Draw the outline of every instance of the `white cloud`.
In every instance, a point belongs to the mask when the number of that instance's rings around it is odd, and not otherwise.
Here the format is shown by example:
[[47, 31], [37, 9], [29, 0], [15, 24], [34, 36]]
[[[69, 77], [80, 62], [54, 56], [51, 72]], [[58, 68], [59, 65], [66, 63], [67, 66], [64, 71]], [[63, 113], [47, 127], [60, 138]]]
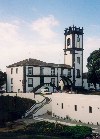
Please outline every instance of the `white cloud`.
[[49, 15], [51, 16], [45, 17], [40, 18], [35, 21], [33, 21], [32, 26], [31, 26], [33, 31], [35, 31], [42, 37], [46, 39], [50, 39], [54, 38], [57, 34], [54, 32], [52, 28], [59, 25], [59, 22], [55, 19], [53, 15]]
[[[48, 16], [37, 20], [32, 24], [36, 25], [38, 25], [34, 27], [35, 31], [30, 30], [29, 25], [30, 23], [24, 22], [20, 20], [16, 21], [6, 22], [0, 22], [0, 63], [0, 69], [4, 71], [6, 70], [6, 66], [27, 58], [32, 58], [39, 59], [46, 62], [62, 63], [63, 59], [63, 39], [62, 42], [57, 38], [59, 37], [52, 28], [58, 25], [58, 21], [52, 16]], [[37, 36], [36, 34], [37, 31]]]
[[3, 46], [9, 46], [7, 45], [11, 46], [8, 44], [13, 43], [14, 43], [14, 42], [16, 39], [18, 35], [18, 31], [17, 33], [18, 29], [18, 26], [16, 25], [12, 25], [14, 24], [0, 22], [0, 48], [2, 46], [1, 43], [3, 43]]

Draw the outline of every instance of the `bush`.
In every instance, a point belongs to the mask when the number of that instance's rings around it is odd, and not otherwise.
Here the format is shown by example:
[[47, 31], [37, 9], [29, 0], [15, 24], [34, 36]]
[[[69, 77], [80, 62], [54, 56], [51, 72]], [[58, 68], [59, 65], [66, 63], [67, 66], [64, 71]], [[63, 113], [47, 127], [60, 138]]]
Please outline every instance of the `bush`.
[[24, 138], [24, 135], [28, 137], [28, 136], [32, 137], [33, 135], [33, 137], [38, 135], [39, 136], [44, 137], [48, 137], [48, 136], [64, 138], [65, 136], [65, 138], [78, 139], [82, 139], [88, 135], [89, 137], [92, 133], [92, 129], [90, 127], [82, 126], [69, 126], [58, 124], [55, 126], [55, 123], [46, 122], [42, 121], [43, 122], [39, 122], [31, 124], [27, 126], [23, 129], [22, 129], [15, 131], [2, 133], [2, 135], [0, 132], [0, 137], [14, 137], [14, 135], [17, 139], [18, 136], [21, 137], [23, 136]]
[[0, 125], [1, 127], [5, 125], [5, 122], [12, 121], [16, 120], [22, 117], [26, 111], [28, 109], [35, 103], [37, 103], [33, 100], [27, 99], [26, 98], [22, 98], [15, 96], [16, 97], [6, 96], [0, 96]]
[[92, 129], [90, 127], [82, 126], [69, 126], [58, 124], [55, 126], [55, 123], [46, 122], [42, 121], [43, 122], [38, 122], [27, 126], [25, 132], [25, 133], [30, 134], [36, 134], [50, 136], [59, 136], [68, 137], [72, 137], [74, 139], [82, 139], [87, 135], [91, 135], [92, 133]]

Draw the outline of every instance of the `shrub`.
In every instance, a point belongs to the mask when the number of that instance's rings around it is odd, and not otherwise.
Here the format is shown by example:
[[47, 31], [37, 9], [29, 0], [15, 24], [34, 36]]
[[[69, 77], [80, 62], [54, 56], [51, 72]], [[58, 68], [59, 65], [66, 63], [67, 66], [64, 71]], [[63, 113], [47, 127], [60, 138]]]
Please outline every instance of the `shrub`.
[[25, 112], [25, 111], [31, 107], [35, 102], [34, 100], [26, 99], [27, 98], [22, 98], [15, 96], [16, 97], [6, 96], [0, 96], [0, 125], [1, 127], [5, 125], [5, 122], [12, 121], [16, 120], [22, 117], [22, 116]]
[[46, 135], [49, 136], [60, 136], [71, 137], [75, 139], [82, 139], [87, 135], [91, 135], [92, 131], [93, 130], [89, 127], [83, 126], [69, 126], [58, 124], [55, 126], [55, 123], [53, 123], [41, 121], [42, 122], [38, 122], [30, 125], [26, 127], [25, 133], [32, 134]]

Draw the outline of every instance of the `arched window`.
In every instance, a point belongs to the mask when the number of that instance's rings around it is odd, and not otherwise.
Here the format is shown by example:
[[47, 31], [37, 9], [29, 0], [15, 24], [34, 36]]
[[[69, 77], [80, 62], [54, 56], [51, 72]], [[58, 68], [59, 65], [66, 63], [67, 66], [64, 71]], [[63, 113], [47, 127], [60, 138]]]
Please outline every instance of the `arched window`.
[[67, 46], [70, 46], [70, 38], [68, 38], [67, 41]]

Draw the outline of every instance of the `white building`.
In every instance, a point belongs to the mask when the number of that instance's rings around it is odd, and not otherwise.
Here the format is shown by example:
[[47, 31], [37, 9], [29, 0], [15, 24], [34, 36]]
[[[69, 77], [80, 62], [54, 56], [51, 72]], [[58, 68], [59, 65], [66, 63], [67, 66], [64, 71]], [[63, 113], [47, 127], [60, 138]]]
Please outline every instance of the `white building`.
[[[47, 91], [54, 92], [55, 92], [58, 87], [59, 81], [62, 80], [64, 84], [64, 88], [62, 89], [70, 89], [67, 87], [71, 86], [70, 87], [72, 86], [73, 89], [83, 88], [85, 89], [89, 89], [92, 87], [88, 85], [87, 78], [84, 78], [83, 69], [83, 28], [78, 28], [75, 26], [72, 27], [66, 28], [64, 34], [65, 38], [64, 53], [64, 64], [60, 64], [48, 63], [38, 60], [34, 59], [28, 59], [15, 63], [11, 65], [7, 66], [7, 88], [7, 92], [33, 92], [39, 92], [41, 91], [40, 88], [45, 88], [49, 90]], [[98, 89], [100, 89], [100, 85], [97, 85]]]
[[[64, 64], [56, 64], [43, 62], [39, 60], [33, 59], [27, 59], [8, 66], [7, 69], [7, 92], [29, 92], [38, 90], [40, 88], [44, 85], [44, 87], [48, 88], [48, 90], [54, 92], [55, 86], [57, 87], [58, 87], [59, 82], [62, 78], [66, 86], [68, 83], [68, 79], [73, 87], [82, 87], [83, 85], [83, 77], [82, 79], [83, 68], [83, 27], [82, 29], [74, 27], [69, 27], [69, 29], [66, 29], [65, 32], [65, 43], [64, 56], [65, 61]], [[52, 87], [53, 82], [56, 85]], [[50, 83], [51, 81], [51, 85]]]
[[83, 87], [83, 28], [78, 28], [75, 26], [67, 28], [66, 28], [64, 33], [65, 37], [65, 41], [64, 56], [64, 64], [70, 65], [73, 69], [73, 79], [72, 84], [73, 88], [77, 88], [81, 87], [79, 88]]
[[59, 64], [47, 63], [39, 60], [33, 59], [27, 59], [22, 61], [21, 61], [8, 66], [7, 69], [7, 92], [25, 92], [39, 92], [41, 91], [40, 88], [48, 88], [48, 91], [52, 92], [56, 91], [57, 88], [62, 76], [67, 77], [65, 78], [69, 77], [72, 81], [73, 70], [70, 65]]

